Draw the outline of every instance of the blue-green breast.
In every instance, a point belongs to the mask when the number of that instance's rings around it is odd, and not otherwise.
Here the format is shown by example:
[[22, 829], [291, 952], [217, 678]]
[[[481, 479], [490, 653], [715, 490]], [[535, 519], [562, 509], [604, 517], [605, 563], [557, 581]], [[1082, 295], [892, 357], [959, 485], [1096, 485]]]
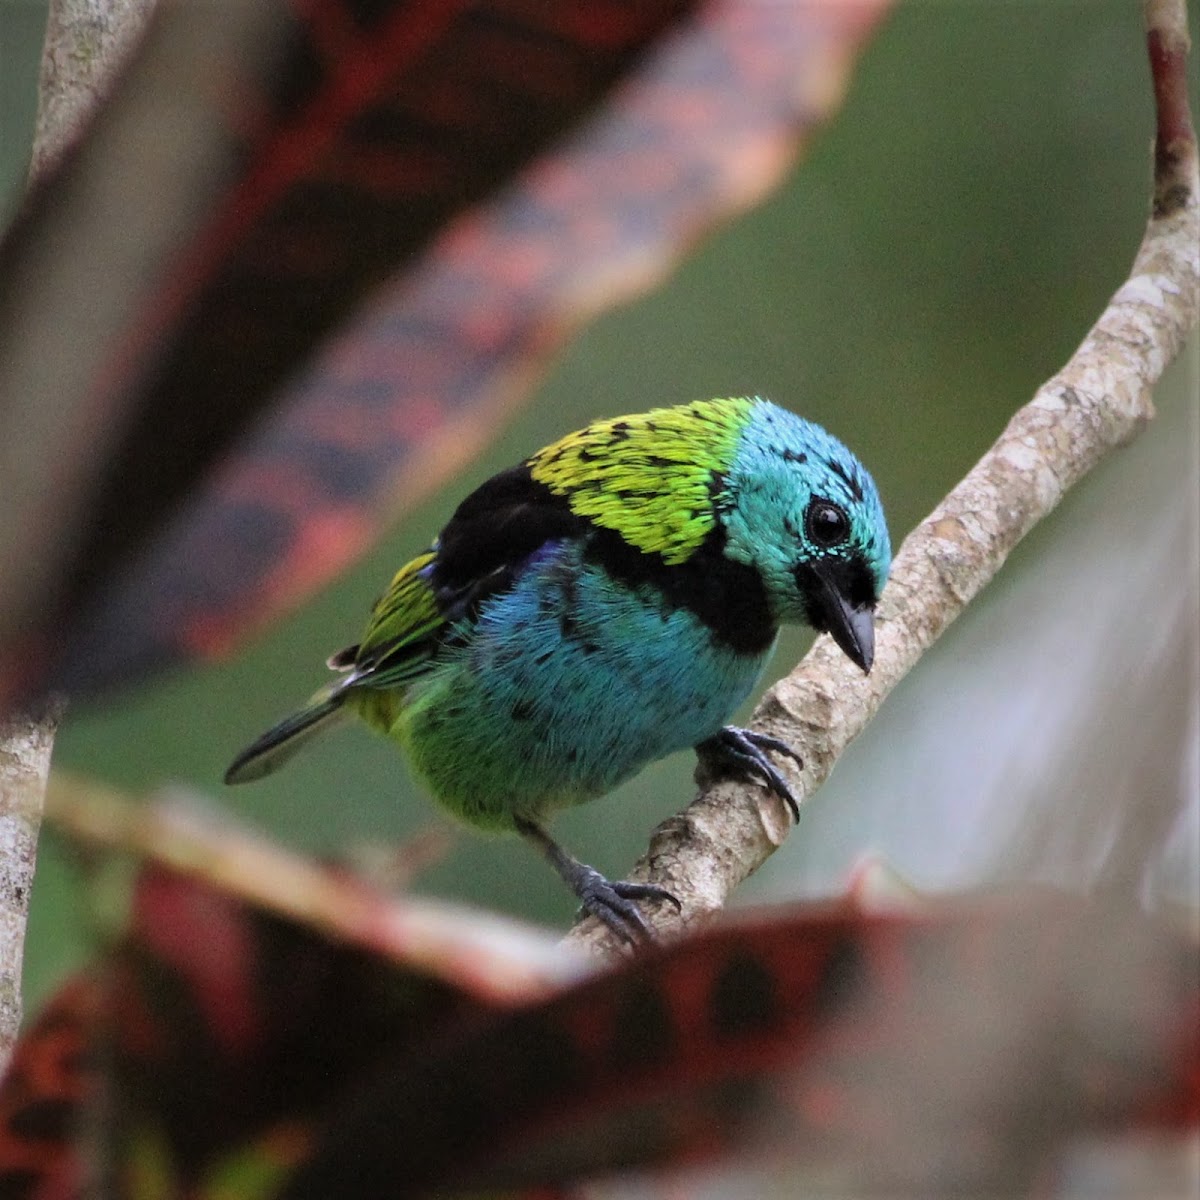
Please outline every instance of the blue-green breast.
[[485, 603], [458, 645], [444, 650], [432, 670], [414, 685], [394, 712], [393, 734], [406, 746], [414, 767], [442, 803], [469, 823], [499, 828], [510, 827], [514, 812], [531, 816], [601, 795], [649, 762], [713, 736], [754, 688], [771, 650], [771, 642], [751, 653], [734, 650], [686, 606], [671, 603], [652, 582], [623, 582], [591, 557], [583, 540], [567, 540], [545, 544], [525, 566], [515, 587]]

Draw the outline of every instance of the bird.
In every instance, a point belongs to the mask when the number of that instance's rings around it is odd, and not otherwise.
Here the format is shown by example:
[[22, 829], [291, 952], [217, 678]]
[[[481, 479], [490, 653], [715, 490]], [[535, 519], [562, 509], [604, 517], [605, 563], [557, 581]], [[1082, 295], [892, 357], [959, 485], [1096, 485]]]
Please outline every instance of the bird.
[[400, 745], [413, 772], [447, 811], [471, 827], [523, 835], [545, 856], [582, 905], [631, 945], [654, 940], [640, 902], [681, 903], [670, 891], [652, 884], [610, 880], [559, 845], [547, 830], [554, 812], [601, 796], [654, 760], [692, 747], [711, 769], [750, 775], [778, 795], [798, 820], [798, 802], [769, 752], [801, 760], [785, 741], [728, 723], [759, 682], [783, 624], [802, 623], [829, 634], [851, 661], [868, 674], [874, 657], [874, 612], [891, 564], [890, 540], [876, 484], [857, 458], [824, 428], [756, 395], [701, 400], [593, 422], [490, 478], [465, 497], [431, 545], [400, 568], [373, 607], [362, 639], [326, 660], [338, 677], [236, 756], [224, 779], [234, 785], [269, 775], [314, 735], [349, 714]]

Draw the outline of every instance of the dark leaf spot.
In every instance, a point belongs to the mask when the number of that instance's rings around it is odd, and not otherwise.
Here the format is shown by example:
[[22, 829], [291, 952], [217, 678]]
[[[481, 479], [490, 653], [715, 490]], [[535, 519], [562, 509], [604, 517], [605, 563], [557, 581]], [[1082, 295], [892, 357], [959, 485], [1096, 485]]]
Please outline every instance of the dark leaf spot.
[[13, 1113], [8, 1122], [9, 1131], [21, 1138], [36, 1140], [62, 1141], [69, 1135], [74, 1106], [70, 1102], [62, 1099], [46, 1099], [31, 1102]]
[[568, 1095], [579, 1086], [583, 1073], [576, 1046], [570, 1036], [549, 1017], [539, 1014], [515, 1022], [506, 1033], [502, 1045], [495, 1046], [497, 1077], [507, 1080], [506, 1090], [515, 1105], [544, 1104], [553, 1099]]
[[36, 1194], [34, 1190], [37, 1185], [44, 1181], [37, 1172], [17, 1169], [0, 1172], [0, 1200], [27, 1200], [31, 1196]]
[[756, 958], [742, 952], [730, 958], [717, 975], [709, 1000], [709, 1016], [717, 1036], [736, 1036], [762, 1031], [769, 1028], [779, 1008], [775, 980], [768, 968]]
[[660, 1064], [668, 1060], [675, 1051], [675, 1031], [670, 1012], [660, 989], [648, 980], [638, 979], [631, 983], [621, 1000], [616, 1013], [613, 1041], [610, 1048], [614, 1066], [635, 1069], [640, 1066]]
[[844, 1010], [847, 1003], [859, 990], [864, 981], [865, 965], [859, 948], [850, 936], [844, 936], [830, 951], [814, 1006], [814, 1013], [819, 1021]]

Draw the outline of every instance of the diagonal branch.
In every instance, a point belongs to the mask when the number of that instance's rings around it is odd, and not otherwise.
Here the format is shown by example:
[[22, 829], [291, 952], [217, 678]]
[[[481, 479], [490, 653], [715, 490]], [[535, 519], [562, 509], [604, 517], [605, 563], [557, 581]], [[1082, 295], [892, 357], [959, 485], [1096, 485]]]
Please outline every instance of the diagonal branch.
[[[1110, 453], [1133, 438], [1153, 416], [1152, 388], [1200, 320], [1200, 195], [1196, 142], [1188, 106], [1186, 0], [1144, 0], [1147, 40], [1157, 117], [1152, 215], [1131, 272], [1071, 359], [1012, 419], [995, 444], [899, 549], [879, 611], [874, 669], [866, 680], [824, 636], [791, 674], [766, 692], [752, 723], [790, 742], [804, 759], [802, 772], [790, 767], [793, 792], [802, 801], [814, 792], [895, 686], [995, 574], [1022, 537], [1054, 509], [1066, 492]], [[733, 889], [761, 865], [785, 837], [791, 822], [781, 801], [754, 784], [709, 783], [685, 810], [660, 824], [630, 878], [666, 886], [683, 902], [683, 918], [663, 904], [649, 918], [664, 933], [721, 909]], [[579, 924], [568, 938], [603, 954], [616, 950], [610, 933], [591, 918]]]

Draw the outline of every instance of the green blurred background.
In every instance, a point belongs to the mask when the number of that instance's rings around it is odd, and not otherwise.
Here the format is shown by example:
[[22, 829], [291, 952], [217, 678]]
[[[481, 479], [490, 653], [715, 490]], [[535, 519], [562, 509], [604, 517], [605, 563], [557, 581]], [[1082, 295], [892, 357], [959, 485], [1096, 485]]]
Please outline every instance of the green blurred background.
[[[325, 655], [357, 637], [369, 604], [403, 559], [423, 547], [463, 493], [493, 471], [590, 418], [717, 394], [762, 393], [828, 426], [858, 451], [879, 482], [896, 544], [991, 443], [1011, 413], [1068, 357], [1127, 270], [1145, 224], [1152, 113], [1138, 4], [1128, 0], [943, 1], [901, 4], [860, 61], [843, 112], [815, 143], [784, 188], [758, 210], [710, 239], [653, 295], [596, 321], [565, 353], [524, 412], [458, 482], [397, 527], [371, 558], [226, 666], [170, 678], [101, 707], [71, 711], [59, 737], [55, 762], [136, 791], [181, 782], [301, 848], [328, 852], [362, 838], [396, 842], [441, 819], [388, 746], [353, 728], [321, 741], [289, 770], [254, 787], [225, 792], [218, 781], [233, 752], [321, 683]], [[1164, 417], [1136, 447], [1102, 469], [1016, 556], [1010, 570], [898, 691], [805, 813], [801, 828], [745, 891], [748, 898], [834, 889], [858, 854], [874, 848], [927, 888], [1031, 874], [1077, 885], [1095, 868], [1107, 821], [1138, 787], [1107, 770], [1099, 784], [1070, 773], [1101, 744], [1112, 752], [1147, 734], [1138, 688], [1161, 698], [1172, 656], [1185, 670], [1178, 735], [1152, 753], [1178, 758], [1177, 790], [1184, 812], [1160, 871], [1189, 895], [1200, 872], [1189, 852], [1198, 770], [1186, 749], [1197, 718], [1185, 671], [1194, 669], [1196, 461], [1194, 404], [1198, 377], [1194, 344], [1157, 396]], [[557, 880], [520, 844], [462, 835], [448, 858], [420, 880], [421, 889], [564, 925], [572, 905]], [[654, 766], [610, 797], [561, 818], [555, 829], [585, 859], [618, 876], [642, 850], [651, 825], [690, 798], [693, 761], [682, 755]], [[51, 833], [43, 838], [26, 954], [26, 991], [31, 1007], [86, 949], [79, 889], [67, 848]], [[43, 7], [31, 0], [0, 0], [0, 87], [4, 118], [0, 202], [11, 208], [21, 185], [33, 115]], [[807, 637], [788, 635], [773, 665], [782, 674], [804, 650]], [[1066, 842], [1029, 835], [1045, 821], [1067, 823]], [[1160, 615], [1145, 611], [1165, 592], [1179, 602]], [[1113, 790], [1108, 809], [1089, 808], [1104, 787]]]

